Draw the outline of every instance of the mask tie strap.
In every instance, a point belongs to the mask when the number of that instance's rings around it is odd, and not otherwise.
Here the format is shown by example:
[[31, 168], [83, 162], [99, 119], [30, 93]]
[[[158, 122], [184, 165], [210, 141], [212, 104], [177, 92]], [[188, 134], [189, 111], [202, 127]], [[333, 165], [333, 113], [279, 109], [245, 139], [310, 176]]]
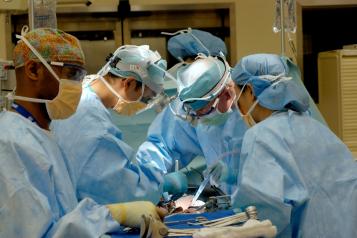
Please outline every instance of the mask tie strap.
[[258, 98], [253, 104], [248, 111], [246, 115], [250, 114], [254, 109], [258, 103], [259, 102]]
[[54, 77], [59, 81], [60, 81], [60, 79], [57, 74], [56, 74], [52, 68], [42, 56], [31, 44], [25, 37], [20, 35], [16, 35], [16, 39], [17, 38], [23, 41], [30, 49], [36, 56], [45, 66]]
[[207, 53], [207, 56], [211, 55], [210, 54], [210, 52], [200, 39], [197, 38], [192, 32], [193, 31], [189, 32], [192, 37], [197, 41], [195, 42], [198, 42]]
[[120, 94], [115, 91], [109, 83], [105, 80], [103, 76], [99, 75], [98, 75], [100, 80], [104, 83], [104, 84], [111, 92], [112, 93], [118, 98], [119, 98], [128, 103], [130, 103], [140, 101], [143, 96], [144, 90], [143, 90], [145, 86], [146, 85], [142, 84], [142, 91], [141, 95], [138, 100], [133, 101], [129, 101], [123, 98]]
[[171, 33], [173, 32], [161, 32], [162, 35], [174, 36], [180, 34], [189, 33], [193, 30], [191, 28], [187, 28], [189, 29], [179, 30], [178, 31]]

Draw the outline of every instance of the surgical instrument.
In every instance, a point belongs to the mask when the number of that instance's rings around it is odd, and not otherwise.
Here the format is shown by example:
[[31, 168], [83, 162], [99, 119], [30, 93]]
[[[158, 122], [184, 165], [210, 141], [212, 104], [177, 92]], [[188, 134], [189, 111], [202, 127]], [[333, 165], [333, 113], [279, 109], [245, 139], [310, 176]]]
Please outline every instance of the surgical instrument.
[[192, 198], [191, 206], [194, 206], [195, 204], [195, 203], [200, 195], [203, 191], [207, 184], [210, 180], [212, 176], [212, 174], [209, 174], [203, 181], [199, 187], [193, 199]]
[[169, 225], [178, 224], [185, 223], [189, 224], [191, 222], [205, 222], [209, 220], [207, 218], [202, 216], [198, 216], [198, 217], [190, 219], [183, 220], [173, 221], [169, 221], [165, 222], [165, 225]]

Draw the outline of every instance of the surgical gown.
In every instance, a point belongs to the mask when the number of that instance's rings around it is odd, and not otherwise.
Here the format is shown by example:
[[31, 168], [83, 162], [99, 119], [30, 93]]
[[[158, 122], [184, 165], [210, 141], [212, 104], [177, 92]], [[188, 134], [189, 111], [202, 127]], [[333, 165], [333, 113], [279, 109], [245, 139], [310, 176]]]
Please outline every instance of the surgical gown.
[[88, 86], [83, 89], [80, 103], [75, 114], [68, 119], [62, 120], [52, 121], [51, 125], [51, 129], [58, 140], [60, 146], [64, 152], [67, 165], [72, 180], [77, 192], [77, 196], [80, 201], [85, 197], [89, 197], [101, 204], [139, 200], [148, 200], [155, 203], [159, 201], [162, 188], [161, 184], [163, 177], [161, 168], [150, 161], [141, 161], [135, 158], [131, 160], [135, 154], [131, 147], [122, 141], [122, 132], [113, 124], [110, 113], [105, 107], [97, 96]]
[[[188, 122], [183, 120], [175, 116], [168, 106], [154, 119], [149, 128], [147, 141], [142, 144], [138, 151], [138, 157], [144, 160], [146, 158], [157, 161], [156, 165], [164, 161], [161, 165], [163, 170], [167, 168], [169, 172], [172, 171], [173, 161], [178, 160], [182, 168], [187, 165], [197, 156], [204, 156], [208, 168], [214, 165], [219, 159], [230, 166], [232, 175], [238, 175], [240, 149], [244, 133], [247, 128], [236, 109], [230, 114], [226, 122], [220, 125], [211, 126], [200, 123], [194, 127]], [[235, 188], [236, 181], [228, 181], [218, 185], [225, 193], [230, 194]]]
[[276, 113], [248, 130], [244, 136], [241, 154], [237, 191], [233, 194], [232, 199], [236, 207], [243, 207], [254, 204], [258, 210], [259, 219], [270, 219], [278, 229], [279, 237], [347, 237], [345, 238], [356, 237], [357, 231], [357, 164], [347, 147], [325, 126], [305, 114], [301, 114], [293, 111], [286, 111]]
[[0, 237], [96, 237], [119, 228], [119, 224], [113, 220], [107, 208], [97, 204], [92, 199], [84, 199], [78, 203], [76, 198], [74, 189], [69, 177], [61, 152], [50, 133], [42, 129], [27, 119], [16, 113], [10, 112], [0, 112], [0, 119], [0, 233]]

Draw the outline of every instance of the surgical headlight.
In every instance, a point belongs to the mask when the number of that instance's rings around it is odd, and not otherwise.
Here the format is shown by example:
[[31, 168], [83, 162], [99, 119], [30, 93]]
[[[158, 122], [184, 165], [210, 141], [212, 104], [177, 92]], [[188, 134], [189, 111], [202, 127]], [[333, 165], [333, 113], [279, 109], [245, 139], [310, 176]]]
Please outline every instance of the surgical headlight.
[[109, 72], [116, 76], [126, 78], [130, 76], [141, 82], [157, 93], [161, 93], [163, 86], [163, 82], [166, 72], [166, 61], [162, 59], [160, 55], [157, 51], [153, 51], [149, 49], [149, 46], [145, 45], [140, 46], [132, 45], [126, 45], [121, 47], [120, 47], [109, 57], [108, 61], [98, 73], [99, 75], [104, 76]]
[[176, 98], [176, 96], [169, 97], [168, 95], [163, 92], [144, 102], [145, 103], [148, 105], [143, 109], [137, 112], [136, 114], [139, 114], [145, 111], [150, 109], [154, 109], [157, 113], [161, 112], [168, 104]]

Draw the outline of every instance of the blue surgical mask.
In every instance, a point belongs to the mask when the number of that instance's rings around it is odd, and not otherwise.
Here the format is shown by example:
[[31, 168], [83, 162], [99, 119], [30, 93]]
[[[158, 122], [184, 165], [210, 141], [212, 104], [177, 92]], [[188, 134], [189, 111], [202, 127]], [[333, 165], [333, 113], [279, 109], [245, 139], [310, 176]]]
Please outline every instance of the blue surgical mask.
[[[229, 109], [225, 112], [223, 113], [218, 110], [217, 106], [219, 102], [220, 99], [218, 97], [212, 107], [215, 109], [210, 113], [207, 115], [200, 118], [199, 117], [199, 122], [206, 125], [212, 125], [217, 126], [225, 123], [232, 112], [233, 111], [231, 108], [232, 105], [230, 105]], [[233, 104], [235, 100], [235, 95], [231, 103]]]
[[229, 109], [227, 112], [223, 113], [222, 113], [217, 110], [215, 110], [211, 113], [206, 116], [203, 117], [199, 119], [199, 122], [206, 125], [212, 125], [217, 126], [225, 123], [227, 120], [230, 114], [231, 112], [232, 114], [232, 109]]

